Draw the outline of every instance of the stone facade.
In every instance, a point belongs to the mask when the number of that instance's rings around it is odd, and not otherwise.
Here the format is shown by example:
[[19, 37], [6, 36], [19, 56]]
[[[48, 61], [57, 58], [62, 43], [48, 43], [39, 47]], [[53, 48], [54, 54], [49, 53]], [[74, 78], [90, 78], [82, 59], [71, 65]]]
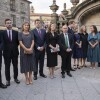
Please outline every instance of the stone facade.
[[33, 6], [31, 6], [30, 13], [30, 25], [32, 29], [35, 27], [34, 22], [36, 19], [40, 19], [42, 21], [46, 24], [49, 24], [51, 21], [51, 14], [41, 13], [35, 13], [35, 11], [33, 10], [35, 10]]
[[80, 31], [80, 27], [83, 25], [85, 25], [87, 28], [87, 32], [90, 33], [90, 26], [92, 25], [96, 25], [99, 32], [100, 30], [100, 0], [82, 0], [84, 1], [77, 6], [76, 5], [76, 9], [75, 7], [71, 14], [67, 16], [67, 18], [70, 22], [70, 20], [75, 20], [75, 22], [77, 22], [79, 29]]
[[67, 7], [64, 7], [64, 11], [66, 12], [62, 13], [62, 14], [65, 16], [61, 18], [63, 19], [58, 21], [59, 26], [58, 26], [60, 30], [60, 27], [62, 27], [62, 23], [67, 23], [69, 21], [73, 20], [78, 24], [78, 28], [80, 32], [80, 28], [83, 24], [84, 25], [87, 27], [87, 32], [90, 33], [90, 26], [92, 25], [96, 25], [99, 32], [100, 30], [100, 0], [71, 0], [73, 5], [74, 6], [70, 9], [70, 13], [65, 13], [69, 11], [65, 8]]
[[7, 18], [11, 18], [13, 22], [13, 26], [16, 27], [21, 28], [22, 24], [24, 21], [28, 21], [29, 23], [30, 19], [30, 4], [31, 2], [27, 0], [0, 0], [0, 26], [4, 26], [5, 25], [4, 20]]
[[87, 27], [87, 31], [89, 34], [90, 30], [90, 26], [92, 25], [96, 25], [99, 32], [100, 30], [100, 0], [94, 0], [88, 1], [90, 0], [84, 0], [84, 2], [77, 6], [72, 13], [71, 16], [69, 16], [71, 15], [67, 16], [69, 20], [75, 20], [78, 24], [79, 28], [83, 25], [85, 25]]

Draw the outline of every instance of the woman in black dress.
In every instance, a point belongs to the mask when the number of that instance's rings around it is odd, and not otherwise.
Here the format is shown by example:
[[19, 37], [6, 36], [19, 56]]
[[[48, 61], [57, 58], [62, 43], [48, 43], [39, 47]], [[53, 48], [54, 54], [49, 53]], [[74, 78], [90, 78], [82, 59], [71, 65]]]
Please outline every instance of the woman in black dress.
[[47, 47], [46, 49], [47, 53], [47, 67], [49, 67], [50, 74], [50, 78], [54, 78], [54, 69], [56, 65], [57, 67], [57, 52], [59, 48], [58, 47], [58, 36], [56, 32], [55, 33], [56, 27], [56, 25], [55, 24], [51, 24], [49, 27], [46, 37], [46, 41]]
[[83, 67], [86, 67], [86, 64], [85, 64], [87, 56], [88, 43], [88, 33], [86, 31], [86, 26], [83, 25], [81, 28], [81, 33], [80, 33], [82, 41], [82, 46], [83, 56], [81, 61], [83, 64], [82, 63]]

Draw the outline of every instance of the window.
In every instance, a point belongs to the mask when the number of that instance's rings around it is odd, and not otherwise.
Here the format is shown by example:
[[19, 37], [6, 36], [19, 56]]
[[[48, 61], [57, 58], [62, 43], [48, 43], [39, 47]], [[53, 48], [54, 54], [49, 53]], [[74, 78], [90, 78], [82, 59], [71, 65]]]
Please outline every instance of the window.
[[25, 14], [25, 4], [23, 3], [21, 3], [21, 13]]
[[25, 19], [25, 17], [21, 17], [21, 22], [24, 23]]
[[15, 7], [16, 9], [15, 4], [15, 0], [10, 0], [10, 7], [11, 11], [15, 11]]
[[11, 15], [11, 19], [14, 27], [16, 27], [16, 16], [15, 15]]

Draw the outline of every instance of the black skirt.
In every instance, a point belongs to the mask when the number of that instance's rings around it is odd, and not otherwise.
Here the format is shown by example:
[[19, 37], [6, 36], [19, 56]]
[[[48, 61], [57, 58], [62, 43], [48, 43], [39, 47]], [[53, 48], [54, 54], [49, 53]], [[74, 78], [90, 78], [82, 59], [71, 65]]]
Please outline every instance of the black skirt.
[[47, 67], [53, 67], [57, 66], [57, 53], [47, 53]]

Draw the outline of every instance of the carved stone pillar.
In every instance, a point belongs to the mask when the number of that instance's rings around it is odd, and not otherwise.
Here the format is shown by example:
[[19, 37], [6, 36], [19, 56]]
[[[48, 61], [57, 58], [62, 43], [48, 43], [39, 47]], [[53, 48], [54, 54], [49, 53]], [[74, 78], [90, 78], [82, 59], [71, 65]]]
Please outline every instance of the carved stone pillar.
[[56, 5], [56, 0], [53, 0], [53, 4], [50, 6], [50, 10], [51, 9], [53, 13], [51, 15], [51, 21], [52, 23], [56, 23], [57, 25], [58, 18], [58, 14], [55, 12], [58, 10], [59, 6]]

